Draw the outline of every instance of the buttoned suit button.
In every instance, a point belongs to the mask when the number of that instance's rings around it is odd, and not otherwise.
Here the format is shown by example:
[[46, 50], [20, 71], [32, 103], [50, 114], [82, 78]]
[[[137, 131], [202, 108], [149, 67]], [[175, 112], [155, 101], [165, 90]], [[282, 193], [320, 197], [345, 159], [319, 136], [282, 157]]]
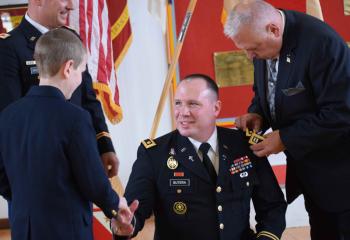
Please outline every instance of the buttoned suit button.
[[218, 206], [218, 211], [221, 212], [222, 212], [223, 209], [221, 205]]

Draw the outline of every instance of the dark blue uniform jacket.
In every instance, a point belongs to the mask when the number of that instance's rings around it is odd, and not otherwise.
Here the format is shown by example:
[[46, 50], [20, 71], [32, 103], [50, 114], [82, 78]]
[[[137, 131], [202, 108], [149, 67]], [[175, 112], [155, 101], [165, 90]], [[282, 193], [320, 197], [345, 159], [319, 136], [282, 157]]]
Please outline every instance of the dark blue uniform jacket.
[[[136, 214], [136, 227], [135, 234], [142, 229], [145, 220], [154, 212], [155, 218], [155, 235], [154, 239], [159, 240], [237, 240], [254, 239], [259, 236], [259, 239], [277, 240], [281, 235], [285, 227], [285, 217], [286, 203], [272, 170], [266, 158], [258, 158], [252, 154], [248, 146], [247, 140], [240, 131], [222, 128], [218, 128], [219, 160], [219, 172], [216, 184], [212, 183], [208, 174], [197, 154], [192, 144], [187, 138], [180, 135], [177, 130], [155, 140], [155, 146], [149, 145], [141, 145], [138, 150], [137, 159], [133, 166], [131, 175], [126, 188], [125, 197], [130, 201], [137, 199], [141, 202]], [[257, 236], [252, 235], [249, 224], [250, 203], [252, 199], [256, 212], [257, 226], [256, 224]], [[168, 158], [174, 158], [179, 165], [174, 169], [169, 168]]]
[[0, 194], [12, 202], [10, 223], [11, 227], [12, 240], [92, 240], [92, 207], [90, 201], [96, 203], [108, 217], [112, 217], [112, 210], [118, 210], [119, 199], [112, 189], [101, 162], [95, 139], [95, 134], [89, 114], [84, 110], [66, 101], [63, 95], [58, 89], [48, 86], [34, 86], [27, 95], [3, 110], [0, 115]]

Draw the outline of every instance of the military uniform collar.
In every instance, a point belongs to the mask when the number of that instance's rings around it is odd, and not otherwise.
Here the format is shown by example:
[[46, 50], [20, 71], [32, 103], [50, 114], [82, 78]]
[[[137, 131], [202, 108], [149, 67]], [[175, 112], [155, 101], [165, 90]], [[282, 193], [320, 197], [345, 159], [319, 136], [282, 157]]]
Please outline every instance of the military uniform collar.
[[32, 96], [49, 97], [58, 98], [64, 100], [66, 100], [64, 95], [58, 88], [51, 86], [35, 86], [31, 87], [27, 94], [27, 96]]
[[27, 12], [25, 15], [25, 19], [35, 28], [40, 32], [43, 34], [44, 34], [49, 31], [49, 29], [37, 22], [31, 18], [30, 17]]
[[[217, 129], [216, 126], [212, 134], [208, 140], [206, 142], [210, 144], [211, 148], [212, 151], [217, 155], [218, 150], [217, 146], [218, 144]], [[188, 138], [193, 145], [197, 153], [198, 153], [199, 148], [202, 143], [192, 138], [188, 137]]]
[[23, 34], [24, 36], [27, 40], [27, 47], [34, 50], [37, 39], [42, 35], [40, 31], [37, 29], [30, 23], [25, 19], [27, 18], [23, 18], [18, 28]]

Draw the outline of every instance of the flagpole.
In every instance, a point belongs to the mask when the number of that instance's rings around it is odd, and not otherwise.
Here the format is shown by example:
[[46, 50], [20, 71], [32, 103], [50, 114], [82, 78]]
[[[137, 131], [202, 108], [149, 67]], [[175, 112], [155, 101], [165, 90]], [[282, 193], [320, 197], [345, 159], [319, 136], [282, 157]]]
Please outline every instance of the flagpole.
[[319, 0], [307, 0], [306, 3], [306, 13], [319, 19], [322, 21], [324, 21], [321, 5]]
[[155, 137], [159, 124], [162, 113], [163, 112], [166, 99], [176, 67], [182, 48], [184, 39], [195, 7], [197, 2], [197, 0], [190, 0], [184, 20], [181, 29], [177, 42], [173, 59], [172, 59], [163, 88], [161, 96], [158, 105], [156, 113], [154, 118], [150, 136], [151, 140]]

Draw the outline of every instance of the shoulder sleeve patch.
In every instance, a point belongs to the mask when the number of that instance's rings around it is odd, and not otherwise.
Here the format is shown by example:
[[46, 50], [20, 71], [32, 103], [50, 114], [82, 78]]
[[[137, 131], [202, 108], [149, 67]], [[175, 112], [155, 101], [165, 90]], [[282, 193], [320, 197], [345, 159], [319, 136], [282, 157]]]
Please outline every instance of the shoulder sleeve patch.
[[146, 149], [153, 147], [157, 145], [152, 139], [146, 139], [142, 141], [142, 143]]
[[5, 39], [11, 36], [9, 35], [11, 34], [5, 33], [1, 33], [0, 35], [0, 39]]

